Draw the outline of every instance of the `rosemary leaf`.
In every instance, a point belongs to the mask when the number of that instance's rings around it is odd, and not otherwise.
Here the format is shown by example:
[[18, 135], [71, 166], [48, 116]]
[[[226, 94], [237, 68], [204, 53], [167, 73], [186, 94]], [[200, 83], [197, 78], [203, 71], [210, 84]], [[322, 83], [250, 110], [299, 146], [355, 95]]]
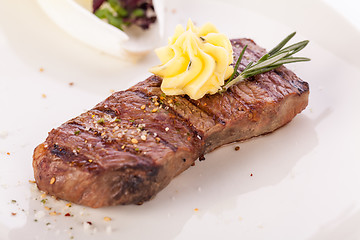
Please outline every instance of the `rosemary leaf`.
[[[281, 59], [282, 59], [286, 57], [288, 53], [284, 53], [280, 54], [276, 56], [272, 57], [267, 60], [264, 61], [260, 63], [257, 63], [251, 67], [254, 71], [254, 69], [259, 69], [269, 66], [273, 64]], [[250, 70], [249, 68], [248, 70]]]
[[250, 62], [249, 63], [245, 68], [243, 71], [245, 71], [249, 69], [253, 64], [255, 62], [252, 61]]
[[310, 59], [309, 58], [301, 57], [292, 57], [288, 58], [280, 60], [277, 62], [275, 63], [277, 64], [284, 65], [282, 64], [294, 63], [299, 62], [310, 61]]
[[306, 47], [306, 45], [310, 42], [307, 40], [305, 40], [287, 47], [283, 49], [277, 53], [272, 56], [274, 56], [278, 54], [285, 53], [283, 52], [288, 52], [289, 54], [288, 56], [292, 55], [300, 51], [304, 48]]
[[307, 40], [296, 43], [284, 48], [284, 47], [291, 39], [297, 33], [293, 31], [293, 33], [289, 35], [268, 53], [263, 55], [257, 62], [250, 62], [240, 74], [235, 78], [234, 77], [238, 70], [241, 61], [247, 46], [244, 47], [235, 65], [234, 71], [230, 78], [226, 82], [219, 92], [223, 92], [233, 85], [239, 82], [256, 75], [270, 71], [279, 67], [285, 64], [294, 63], [299, 62], [310, 61], [310, 59], [305, 57], [293, 57], [291, 56], [300, 51], [308, 45], [309, 41]]
[[277, 68], [281, 66], [283, 64], [275, 64], [267, 67], [265, 67], [261, 69], [257, 69], [255, 70], [256, 69], [247, 72], [243, 75], [245, 79], [256, 75], [270, 71]]
[[236, 73], [237, 73], [237, 69], [238, 69], [243, 56], [248, 45], [245, 45], [243, 48], [237, 61], [234, 68], [234, 71], [230, 77], [227, 81], [226, 84], [227, 84], [232, 81]]
[[289, 35], [276, 46], [271, 50], [270, 50], [268, 54], [271, 56], [272, 55], [277, 52], [288, 43], [291, 39], [292, 38], [295, 36], [296, 32], [294, 32]]
[[270, 56], [269, 54], [266, 54], [262, 56], [257, 62], [259, 63], [264, 61], [268, 59]]

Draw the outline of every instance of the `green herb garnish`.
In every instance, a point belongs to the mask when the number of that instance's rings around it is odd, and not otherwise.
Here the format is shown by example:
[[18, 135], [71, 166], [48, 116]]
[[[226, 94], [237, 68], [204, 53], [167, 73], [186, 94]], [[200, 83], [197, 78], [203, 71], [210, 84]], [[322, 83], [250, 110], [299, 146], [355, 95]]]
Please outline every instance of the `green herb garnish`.
[[112, 11], [108, 10], [110, 9], [103, 8], [105, 9], [100, 9], [95, 12], [95, 15], [101, 19], [107, 19], [108, 23], [120, 29], [121, 30], [123, 30], [124, 24], [124, 23], [121, 17], [116, 17], [118, 16], [113, 15]]
[[94, 14], [101, 19], [105, 19], [109, 22], [108, 23], [122, 30], [126, 24], [124, 22], [124, 18], [128, 16], [128, 11], [124, 8], [123, 8], [118, 0], [107, 0], [108, 4], [109, 2], [109, 7], [107, 8], [101, 8], [97, 10], [96, 10]]
[[143, 9], [139, 8], [138, 8], [134, 10], [131, 15], [134, 17], [141, 17], [145, 16], [145, 11]]
[[289, 46], [285, 48], [283, 48], [296, 33], [296, 31], [288, 36], [269, 52], [261, 57], [257, 62], [250, 62], [240, 74], [235, 78], [239, 66], [246, 49], [248, 45], [245, 45], [238, 59], [234, 68], [234, 72], [221, 89], [220, 92], [225, 92], [228, 88], [237, 83], [258, 74], [264, 73], [277, 68], [285, 64], [306, 61], [310, 61], [310, 58], [300, 57], [293, 57], [292, 55], [298, 52], [304, 48], [309, 42], [308, 40], [302, 41]]
[[104, 118], [100, 118], [97, 122], [99, 124], [104, 124], [105, 122]]
[[154, 23], [156, 19], [156, 16], [151, 16], [150, 12], [154, 12], [153, 5], [151, 1], [147, 2], [140, 1], [110, 0], [96, 0], [97, 4], [93, 4], [93, 11], [96, 16], [106, 21], [110, 24], [118, 28], [123, 31], [128, 27], [132, 25], [136, 25], [144, 30], [149, 28], [150, 24]]
[[128, 15], [128, 11], [123, 7], [121, 6], [120, 1], [116, 0], [107, 0], [110, 5], [115, 12], [116, 12], [118, 17], [126, 17]]

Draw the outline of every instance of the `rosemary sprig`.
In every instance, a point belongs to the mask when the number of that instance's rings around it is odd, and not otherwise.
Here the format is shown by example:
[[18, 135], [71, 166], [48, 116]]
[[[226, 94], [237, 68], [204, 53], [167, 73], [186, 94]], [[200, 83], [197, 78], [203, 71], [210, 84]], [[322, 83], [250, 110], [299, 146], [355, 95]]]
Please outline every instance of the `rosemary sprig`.
[[293, 63], [297, 62], [310, 61], [310, 58], [300, 57], [293, 57], [292, 55], [298, 52], [304, 48], [309, 42], [308, 40], [302, 41], [289, 46], [285, 48], [283, 48], [297, 32], [293, 32], [283, 40], [276, 46], [266, 54], [261, 57], [257, 62], [250, 62], [240, 74], [235, 78], [237, 71], [247, 46], [245, 45], [236, 63], [234, 68], [234, 72], [219, 92], [225, 92], [228, 88], [237, 83], [255, 75], [267, 72], [283, 65], [284, 64]]

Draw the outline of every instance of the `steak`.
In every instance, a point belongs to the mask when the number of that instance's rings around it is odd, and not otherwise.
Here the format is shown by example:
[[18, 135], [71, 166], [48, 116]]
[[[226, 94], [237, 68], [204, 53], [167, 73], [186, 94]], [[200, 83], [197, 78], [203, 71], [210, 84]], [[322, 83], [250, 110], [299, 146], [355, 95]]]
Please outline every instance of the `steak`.
[[[124, 91], [116, 92], [90, 110], [68, 121], [50, 132], [46, 140], [35, 149], [33, 157], [34, 176], [39, 189], [51, 195], [79, 204], [95, 208], [121, 204], [139, 204], [152, 198], [176, 176], [191, 166], [200, 157], [225, 144], [240, 141], [271, 132], [288, 123], [308, 105], [309, 85], [297, 77], [293, 72], [282, 66], [272, 71], [258, 75], [231, 87], [225, 93], [206, 96], [198, 100], [193, 100], [185, 96], [166, 96], [161, 92], [160, 87], [162, 79], [154, 75]], [[239, 72], [251, 61], [256, 61], [265, 53], [265, 49], [258, 46], [250, 39], [231, 39], [236, 60], [244, 46], [248, 45]]]

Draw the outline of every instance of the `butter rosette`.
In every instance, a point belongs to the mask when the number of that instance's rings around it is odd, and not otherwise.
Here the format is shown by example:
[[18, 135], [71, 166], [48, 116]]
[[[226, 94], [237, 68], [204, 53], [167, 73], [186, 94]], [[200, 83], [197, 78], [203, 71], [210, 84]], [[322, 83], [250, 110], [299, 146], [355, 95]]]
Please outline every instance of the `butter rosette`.
[[150, 69], [151, 72], [163, 78], [161, 89], [166, 95], [179, 95], [186, 94], [191, 98], [196, 100], [201, 98], [206, 94], [214, 94], [218, 92], [224, 84], [224, 80], [229, 78], [234, 70], [230, 65], [233, 61], [233, 53], [231, 44], [229, 38], [225, 35], [219, 32], [213, 24], [209, 23], [197, 28], [190, 19], [185, 30], [180, 24], [176, 27], [174, 35], [169, 38], [168, 45], [154, 50], [160, 60], [161, 64]]

